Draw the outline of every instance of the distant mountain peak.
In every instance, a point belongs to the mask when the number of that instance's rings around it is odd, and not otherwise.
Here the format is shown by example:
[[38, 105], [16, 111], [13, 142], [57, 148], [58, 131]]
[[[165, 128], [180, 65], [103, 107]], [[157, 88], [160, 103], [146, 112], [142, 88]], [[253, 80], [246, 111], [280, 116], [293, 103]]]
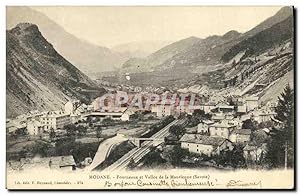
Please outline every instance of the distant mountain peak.
[[223, 38], [226, 39], [231, 39], [236, 38], [242, 34], [240, 33], [239, 32], [235, 30], [232, 30], [228, 32], [223, 35]]
[[12, 33], [16, 35], [20, 35], [26, 32], [35, 33], [39, 33], [40, 35], [40, 32], [38, 26], [34, 24], [30, 23], [20, 23], [16, 25], [17, 26], [13, 28], [9, 31]]
[[54, 47], [56, 51], [82, 71], [92, 76], [97, 73], [105, 71], [111, 71], [120, 66], [131, 56], [129, 56], [112, 51], [107, 48], [86, 41], [79, 38], [68, 32], [61, 26], [52, 20], [44, 14], [29, 7], [23, 6], [8, 6], [6, 10], [6, 24], [7, 30], [11, 29], [10, 33], [19, 38], [30, 38], [33, 40], [40, 34]]
[[286, 7], [282, 7], [276, 14], [277, 15], [282, 15], [287, 16], [291, 15], [292, 11], [293, 13], [292, 7], [288, 6], [284, 6]]
[[21, 23], [17, 24], [15, 28], [17, 27], [21, 29], [26, 29], [33, 26], [37, 27], [37, 25], [30, 23]]
[[199, 39], [199, 38], [195, 36], [191, 36], [187, 38], [184, 40], [192, 39], [190, 40], [195, 39]]
[[8, 103], [7, 114], [9, 117], [14, 116], [36, 109], [43, 111], [46, 110], [52, 110], [61, 108], [68, 99], [75, 98], [84, 101], [89, 101], [90, 96], [85, 94], [80, 90], [91, 89], [96, 91], [104, 89], [98, 87], [96, 84], [58, 53], [48, 41], [44, 38], [37, 25], [26, 23], [20, 23], [16, 27], [6, 31], [6, 65], [7, 91], [6, 95]]

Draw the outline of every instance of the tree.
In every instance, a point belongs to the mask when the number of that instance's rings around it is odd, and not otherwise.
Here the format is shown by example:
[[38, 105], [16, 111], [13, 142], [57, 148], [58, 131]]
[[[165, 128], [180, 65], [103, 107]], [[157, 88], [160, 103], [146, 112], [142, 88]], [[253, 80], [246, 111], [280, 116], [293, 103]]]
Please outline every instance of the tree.
[[50, 139], [53, 140], [56, 136], [56, 134], [53, 128], [51, 128], [49, 134]]
[[154, 168], [163, 164], [166, 163], [166, 160], [161, 157], [161, 152], [156, 150], [155, 149], [155, 148], [151, 150], [148, 154], [144, 156], [143, 161], [143, 166], [145, 167]]
[[268, 149], [266, 157], [271, 166], [276, 167], [285, 167], [285, 168], [294, 166], [294, 92], [288, 84], [284, 90], [284, 91], [278, 99], [278, 104], [275, 110], [276, 114], [275, 119], [282, 123], [281, 127], [274, 128], [271, 132], [271, 140], [268, 144]]
[[17, 137], [20, 136], [24, 136], [28, 134], [28, 132], [26, 128], [20, 128], [16, 130], [15, 133], [17, 136]]
[[143, 112], [139, 111], [136, 112], [130, 116], [130, 119], [137, 120], [137, 121], [142, 120], [143, 120], [144, 116]]
[[129, 164], [128, 163], [127, 167], [129, 170], [133, 170], [136, 166], [136, 164], [133, 158], [131, 158]]
[[170, 127], [169, 132], [177, 137], [178, 141], [180, 138], [180, 137], [184, 135], [186, 131], [184, 127], [180, 125], [174, 125]]
[[224, 87], [227, 88], [228, 84], [228, 82], [226, 81], [224, 81]]
[[80, 125], [77, 127], [78, 135], [82, 136], [86, 135], [87, 131], [87, 128], [85, 126], [81, 125]]
[[205, 111], [200, 109], [196, 109], [195, 111], [194, 109], [193, 115], [194, 117], [199, 119], [200, 121], [201, 119], [206, 117]]
[[206, 114], [204, 110], [199, 109], [195, 109], [192, 115], [188, 115], [188, 127], [194, 127], [194, 126], [199, 124], [202, 120], [206, 120], [211, 118], [212, 117], [208, 114]]
[[106, 126], [109, 126], [114, 125], [115, 122], [112, 118], [108, 117], [109, 118], [105, 118], [102, 120], [102, 124]]
[[178, 167], [182, 166], [182, 161], [185, 157], [190, 155], [190, 154], [187, 149], [183, 149], [178, 145], [177, 145], [170, 151], [164, 151], [165, 155], [164, 153], [163, 155], [167, 161], [169, 161], [173, 166]]
[[215, 156], [216, 163], [219, 165], [225, 166], [229, 165], [233, 167], [234, 168], [239, 168], [244, 167], [246, 166], [245, 162], [246, 163], [245, 159], [243, 155], [243, 149], [242, 145], [236, 145], [234, 149], [232, 150], [221, 151], [220, 154]]
[[71, 124], [64, 126], [64, 128], [66, 131], [67, 136], [71, 136], [71, 137], [76, 135], [76, 126], [74, 124]]
[[257, 129], [258, 125], [258, 122], [252, 119], [248, 119], [244, 121], [243, 120], [242, 128], [245, 129], [249, 129], [253, 130]]
[[98, 139], [99, 141], [100, 136], [101, 138], [102, 132], [102, 128], [99, 126], [97, 126], [95, 130], [96, 130], [96, 136]]

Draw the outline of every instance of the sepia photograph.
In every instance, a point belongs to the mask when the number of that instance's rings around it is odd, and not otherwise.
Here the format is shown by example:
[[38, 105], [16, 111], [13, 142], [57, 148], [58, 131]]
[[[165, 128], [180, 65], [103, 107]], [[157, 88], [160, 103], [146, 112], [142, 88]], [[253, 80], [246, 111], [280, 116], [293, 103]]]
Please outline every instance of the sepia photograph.
[[295, 190], [295, 75], [295, 10], [293, 6], [276, 6], [6, 6], [6, 184], [8, 190], [40, 189], [93, 190], [236, 190]]

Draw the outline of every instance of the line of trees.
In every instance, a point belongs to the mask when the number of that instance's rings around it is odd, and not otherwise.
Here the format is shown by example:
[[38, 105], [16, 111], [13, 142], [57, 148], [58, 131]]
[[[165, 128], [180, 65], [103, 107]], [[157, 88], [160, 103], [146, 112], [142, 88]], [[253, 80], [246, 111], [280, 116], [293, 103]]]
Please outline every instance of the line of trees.
[[266, 159], [269, 164], [272, 168], [277, 168], [284, 167], [285, 169], [294, 167], [294, 130], [295, 132], [294, 123], [294, 89], [293, 91], [288, 84], [279, 98], [278, 96], [278, 104], [275, 110], [276, 114], [275, 119], [281, 123], [280, 127], [273, 128], [271, 132], [271, 139], [267, 146], [267, 150]]

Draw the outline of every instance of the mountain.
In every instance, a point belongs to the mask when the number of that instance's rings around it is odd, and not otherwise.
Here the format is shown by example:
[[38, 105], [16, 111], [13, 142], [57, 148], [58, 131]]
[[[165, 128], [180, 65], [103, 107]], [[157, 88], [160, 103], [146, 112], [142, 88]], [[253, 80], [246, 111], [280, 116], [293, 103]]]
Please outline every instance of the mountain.
[[[290, 14], [288, 17], [261, 31], [252, 36], [243, 39], [234, 45], [221, 57], [222, 65], [219, 69], [202, 74], [196, 76], [187, 83], [183, 90], [188, 91], [197, 87], [199, 93], [209, 86], [210, 90], [217, 90], [219, 94], [230, 95], [254, 95], [259, 96], [262, 103], [272, 100], [276, 100], [288, 83], [293, 88], [294, 80], [294, 20], [292, 12], [290, 8]], [[271, 17], [266, 21], [271, 21]]]
[[99, 93], [104, 93], [104, 89], [100, 88], [84, 74], [59, 54], [54, 48], [43, 36], [36, 25], [28, 23], [21, 23], [10, 30], [6, 31], [6, 75], [7, 81], [6, 85], [7, 117], [11, 117], [37, 109], [42, 111], [47, 110], [52, 110], [61, 108], [65, 102], [71, 99], [78, 99], [84, 102], [87, 102]]
[[122, 67], [124, 72], [132, 72], [130, 73], [139, 72], [164, 71], [164, 70], [177, 69], [181, 71], [183, 67], [188, 73], [193, 67], [193, 72], [204, 72], [203, 68], [206, 69], [208, 65], [214, 65], [218, 64], [221, 56], [225, 53], [227, 49], [234, 45], [233, 40], [239, 37], [242, 34], [236, 31], [231, 31], [221, 36], [210, 36], [204, 39], [202, 39], [195, 37], [191, 37], [178, 41], [167, 46], [144, 58], [134, 58], [130, 59], [124, 63]]
[[192, 46], [194, 44], [200, 41], [201, 41], [201, 39], [196, 37], [190, 37], [176, 42], [164, 47], [163, 48], [144, 58], [132, 58], [125, 62], [122, 67], [124, 72], [144, 72], [153, 71], [154, 68], [159, 65], [164, 63], [167, 60], [173, 57], [179, 53], [184, 51], [188, 48]]
[[293, 27], [293, 17], [292, 15], [290, 16], [284, 20], [272, 26], [271, 27], [259, 32], [253, 36], [246, 39], [245, 39], [232, 47], [223, 55], [221, 59], [224, 61], [228, 61], [231, 59], [241, 51], [246, 51], [244, 56], [247, 56], [261, 53], [262, 52], [269, 48], [271, 48], [280, 43], [292, 37], [293, 37], [294, 28]]
[[[239, 61], [247, 57], [254, 55], [258, 55], [269, 49], [278, 45], [292, 37], [293, 25], [293, 11], [292, 7], [282, 7], [275, 15], [270, 17], [245, 33], [240, 33], [233, 30], [228, 32], [223, 35], [216, 35], [210, 36], [204, 39], [193, 37], [178, 41], [167, 46], [144, 58], [136, 58], [130, 59], [123, 64], [121, 74], [127, 73], [131, 73], [131, 83], [138, 84], [145, 84], [147, 83], [163, 85], [176, 85], [185, 80], [189, 80], [200, 75], [209, 75], [210, 72], [217, 71], [226, 67], [234, 61]], [[209, 78], [205, 78], [209, 80], [201, 80], [205, 83], [210, 82]], [[138, 76], [142, 73], [148, 76]], [[152, 77], [155, 79], [147, 78]]]
[[113, 51], [108, 48], [92, 44], [78, 38], [64, 30], [63, 28], [54, 22], [45, 15], [28, 7], [8, 6], [6, 11], [7, 23], [7, 29], [13, 28], [15, 26], [19, 23], [25, 22], [32, 23], [38, 25], [40, 30], [44, 36], [49, 42], [53, 44], [54, 48], [63, 56], [74, 65], [82, 71], [88, 75], [92, 75], [91, 73], [99, 72], [110, 71], [114, 70], [121, 66], [129, 57], [126, 55]]
[[287, 7], [283, 7], [273, 16], [268, 18], [256, 26], [252, 29], [243, 34], [245, 38], [247, 38], [252, 36], [262, 31], [271, 27], [276, 24], [281, 22], [285, 20], [292, 15], [293, 15], [293, 8], [291, 7], [285, 6]]
[[110, 49], [112, 50], [119, 53], [136, 58], [140, 58], [145, 57], [171, 43], [171, 41], [145, 41], [141, 42], [132, 42], [116, 45]]

